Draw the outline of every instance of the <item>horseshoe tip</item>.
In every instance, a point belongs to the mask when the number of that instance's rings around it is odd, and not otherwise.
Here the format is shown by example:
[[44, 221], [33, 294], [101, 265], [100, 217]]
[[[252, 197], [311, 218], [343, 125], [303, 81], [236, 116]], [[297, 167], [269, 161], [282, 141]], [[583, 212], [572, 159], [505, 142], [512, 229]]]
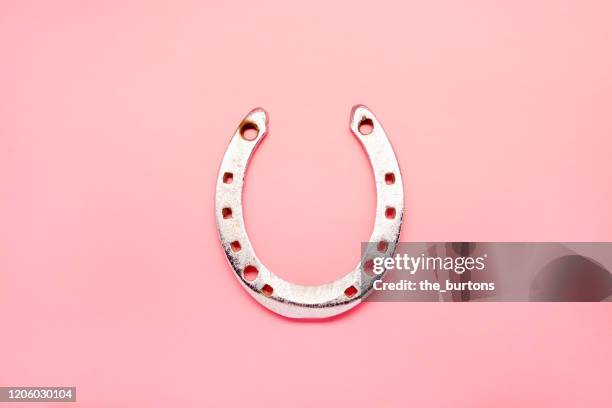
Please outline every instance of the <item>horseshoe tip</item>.
[[268, 113], [264, 108], [260, 107], [256, 107], [249, 112], [246, 118], [249, 119], [249, 118], [253, 119], [258, 117], [264, 119], [266, 124], [268, 123]]
[[371, 110], [366, 106], [362, 104], [358, 104], [352, 107], [350, 118], [349, 127], [351, 131], [355, 136], [360, 137], [359, 128], [360, 124], [364, 119], [368, 119], [371, 121], [376, 121], [375, 117]]
[[[253, 137], [247, 137], [247, 141], [248, 140], [260, 139], [266, 136], [268, 128], [268, 115], [265, 109], [260, 107], [256, 107], [249, 112], [244, 118], [241, 123], [237, 132], [241, 133], [245, 128], [249, 127], [253, 127], [257, 130], [258, 134]], [[245, 137], [243, 134], [243, 138]]]
[[367, 112], [371, 114], [372, 113], [370, 109], [365, 105], [361, 104], [358, 104], [354, 105], [351, 111], [351, 118], [353, 118], [358, 114]]

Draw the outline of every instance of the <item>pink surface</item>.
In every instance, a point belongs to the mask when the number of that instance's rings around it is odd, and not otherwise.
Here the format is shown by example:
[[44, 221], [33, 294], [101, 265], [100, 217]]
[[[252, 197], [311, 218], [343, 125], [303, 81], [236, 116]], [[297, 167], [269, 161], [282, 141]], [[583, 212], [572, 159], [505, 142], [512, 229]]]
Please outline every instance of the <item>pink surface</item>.
[[294, 322], [265, 311], [241, 289], [225, 261], [214, 226], [213, 198], [217, 169], [232, 132], [249, 109], [262, 105], [271, 115], [271, 132], [252, 163], [245, 195], [247, 228], [261, 259], [280, 276], [301, 283], [319, 283], [339, 277], [356, 264], [360, 241], [368, 239], [374, 216], [374, 186], [366, 158], [347, 128], [349, 111], [356, 102], [368, 105], [382, 122], [396, 150], [406, 185], [406, 219], [402, 236], [405, 241], [480, 240], [612, 240], [612, 114], [612, 3], [604, 1], [451, 1], [409, 2], [365, 1], [253, 2], [67, 1], [39, 2], [0, 0], [0, 322], [0, 385], [75, 385], [80, 407], [319, 406], [374, 406], [481, 407], [502, 406], [609, 407], [612, 328], [610, 304], [367, 304], [342, 317], [321, 323]]

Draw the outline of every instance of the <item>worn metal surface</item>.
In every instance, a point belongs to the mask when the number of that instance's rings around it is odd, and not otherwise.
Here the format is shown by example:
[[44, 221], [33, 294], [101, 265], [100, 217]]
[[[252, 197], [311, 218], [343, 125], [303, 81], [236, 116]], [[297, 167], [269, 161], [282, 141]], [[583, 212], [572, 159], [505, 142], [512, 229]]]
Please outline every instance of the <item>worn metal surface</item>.
[[[361, 143], [370, 161], [376, 184], [377, 202], [374, 228], [369, 241], [372, 243], [354, 270], [330, 283], [313, 286], [297, 285], [286, 281], [269, 271], [256, 255], [245, 228], [242, 205], [242, 194], [245, 175], [250, 158], [268, 130], [268, 115], [262, 108], [255, 109], [246, 116], [232, 137], [220, 167], [217, 181], [215, 214], [220, 240], [228, 260], [238, 279], [250, 295], [267, 308], [284, 316], [295, 318], [323, 318], [336, 315], [355, 307], [371, 291], [374, 278], [362, 272], [366, 259], [382, 253], [392, 254], [399, 237], [403, 216], [404, 203], [402, 177], [393, 149], [380, 123], [367, 107], [358, 104], [351, 111], [350, 130]], [[248, 128], [256, 128], [257, 134], [253, 140], [248, 140], [241, 134]], [[372, 131], [368, 134], [360, 134], [361, 123], [372, 124]], [[245, 270], [257, 269], [256, 279], [248, 280]]]

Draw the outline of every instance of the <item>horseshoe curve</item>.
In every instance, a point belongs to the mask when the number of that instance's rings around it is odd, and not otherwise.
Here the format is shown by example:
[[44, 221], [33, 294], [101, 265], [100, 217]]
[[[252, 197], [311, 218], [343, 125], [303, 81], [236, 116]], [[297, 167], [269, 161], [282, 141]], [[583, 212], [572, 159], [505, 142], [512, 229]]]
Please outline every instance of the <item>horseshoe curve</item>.
[[[221, 164], [217, 180], [215, 203], [215, 217], [222, 246], [229, 263], [239, 281], [249, 294], [265, 307], [281, 315], [292, 318], [326, 318], [345, 312], [358, 304], [371, 292], [375, 280], [384, 276], [365, 273], [366, 262], [376, 256], [392, 256], [399, 238], [403, 217], [404, 199], [401, 173], [394, 151], [380, 123], [369, 109], [361, 104], [352, 108], [349, 128], [362, 145], [368, 157], [374, 174], [377, 198], [375, 222], [369, 242], [356, 268], [344, 276], [332, 282], [320, 285], [299, 285], [288, 282], [269, 271], [256, 255], [246, 231], [243, 215], [242, 196], [245, 175], [250, 159], [260, 142], [268, 134], [268, 115], [263, 108], [255, 108], [245, 117], [232, 136]], [[363, 125], [369, 125], [372, 132], [362, 133]], [[247, 136], [249, 131], [256, 134], [253, 138]]]

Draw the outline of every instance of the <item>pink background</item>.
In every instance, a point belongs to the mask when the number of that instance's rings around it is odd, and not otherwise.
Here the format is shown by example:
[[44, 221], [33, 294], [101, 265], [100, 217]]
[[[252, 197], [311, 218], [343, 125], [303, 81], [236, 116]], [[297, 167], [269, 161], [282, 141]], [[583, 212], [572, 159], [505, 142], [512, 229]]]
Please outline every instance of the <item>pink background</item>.
[[612, 328], [610, 304], [367, 304], [342, 317], [323, 322], [294, 322], [265, 311], [240, 288], [224, 258], [214, 225], [213, 196], [218, 165], [236, 125], [251, 108], [262, 105], [271, 115], [271, 132], [251, 164], [245, 196], [247, 228], [260, 257], [277, 274], [299, 283], [320, 283], [342, 276], [357, 262], [360, 242], [368, 239], [375, 209], [374, 183], [365, 156], [347, 128], [350, 109], [356, 102], [368, 105], [381, 120], [395, 148], [403, 171], [406, 194], [405, 241], [480, 240], [612, 240], [612, 113], [612, 4], [608, 1], [435, 1], [415, 2], [310, 0], [306, 2], [276, 1], [0, 1], [0, 385], [75, 385], [80, 407], [319, 406], [376, 406], [479, 407], [504, 406], [609, 407]]

